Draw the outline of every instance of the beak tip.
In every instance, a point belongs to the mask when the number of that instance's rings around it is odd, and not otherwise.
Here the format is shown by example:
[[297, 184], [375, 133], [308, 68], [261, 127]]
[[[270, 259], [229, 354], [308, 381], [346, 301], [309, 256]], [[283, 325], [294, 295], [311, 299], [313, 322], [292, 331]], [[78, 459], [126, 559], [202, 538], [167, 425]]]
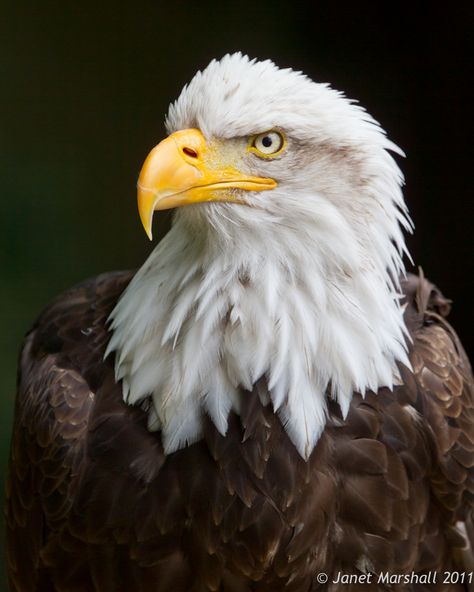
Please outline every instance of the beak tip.
[[150, 210], [150, 204], [144, 203], [143, 204], [139, 198], [138, 203], [139, 217], [144, 230], [150, 241], [153, 239], [152, 231], [153, 209]]
[[148, 223], [147, 221], [143, 219], [143, 216], [140, 216], [143, 228], [149, 240], [152, 241], [153, 237], [152, 228], [152, 221], [151, 219]]
[[152, 227], [151, 220], [149, 224], [146, 224], [142, 222], [143, 228], [149, 240], [152, 241], [153, 239]]

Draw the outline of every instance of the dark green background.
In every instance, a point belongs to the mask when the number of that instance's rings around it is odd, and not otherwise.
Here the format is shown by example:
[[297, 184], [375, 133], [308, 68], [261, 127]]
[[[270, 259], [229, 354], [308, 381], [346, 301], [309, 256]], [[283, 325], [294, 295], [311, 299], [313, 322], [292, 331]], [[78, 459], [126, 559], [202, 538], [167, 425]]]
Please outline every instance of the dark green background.
[[[106, 270], [139, 266], [151, 248], [136, 215], [134, 184], [143, 159], [163, 135], [163, 119], [169, 103], [198, 68], [204, 67], [210, 59], [240, 49], [255, 57], [272, 58], [280, 65], [304, 70], [318, 81], [329, 81], [368, 108], [409, 156], [401, 163], [407, 177], [406, 196], [417, 227], [416, 237], [409, 242], [414, 258], [456, 303], [452, 318], [466, 344], [471, 340], [472, 317], [467, 280], [472, 272], [471, 137], [468, 128], [471, 106], [468, 102], [468, 37], [473, 25], [471, 9], [436, 9], [432, 3], [429, 14], [416, 14], [401, 3], [359, 3], [275, 1], [208, 2], [150, 2], [139, 0], [132, 2], [3, 2], [0, 19], [0, 191], [0, 316], [0, 361], [1, 473], [4, 477], [15, 388], [16, 355], [23, 335], [40, 310], [58, 292], [84, 278]], [[169, 215], [160, 214], [156, 223], [165, 229]], [[0, 574], [0, 591], [7, 588]]]

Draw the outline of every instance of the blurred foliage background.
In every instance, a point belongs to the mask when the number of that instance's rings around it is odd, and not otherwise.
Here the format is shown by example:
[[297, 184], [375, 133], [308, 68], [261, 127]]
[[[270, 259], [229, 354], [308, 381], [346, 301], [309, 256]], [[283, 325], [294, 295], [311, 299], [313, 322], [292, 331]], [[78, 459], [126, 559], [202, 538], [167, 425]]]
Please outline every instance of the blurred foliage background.
[[[135, 181], [145, 155], [164, 136], [163, 121], [168, 105], [198, 68], [204, 67], [210, 59], [237, 50], [302, 70], [318, 81], [327, 81], [358, 100], [381, 122], [391, 138], [407, 152], [407, 159], [400, 163], [406, 175], [406, 195], [416, 226], [416, 235], [408, 241], [414, 259], [455, 303], [451, 319], [472, 353], [472, 302], [468, 285], [473, 269], [470, 173], [472, 169], [468, 124], [472, 107], [468, 99], [472, 22], [472, 5], [451, 10], [431, 4], [429, 14], [418, 14], [401, 3], [358, 3], [281, 1], [175, 1], [29, 2], [3, 0], [0, 27], [0, 170], [1, 188], [0, 211], [0, 419], [0, 470], [3, 490], [15, 389], [16, 358], [23, 335], [47, 301], [67, 287], [101, 271], [139, 266], [152, 248], [140, 225], [135, 206]], [[155, 223], [155, 235], [165, 232], [170, 214], [159, 214]], [[3, 562], [0, 571], [0, 590], [6, 590]]]

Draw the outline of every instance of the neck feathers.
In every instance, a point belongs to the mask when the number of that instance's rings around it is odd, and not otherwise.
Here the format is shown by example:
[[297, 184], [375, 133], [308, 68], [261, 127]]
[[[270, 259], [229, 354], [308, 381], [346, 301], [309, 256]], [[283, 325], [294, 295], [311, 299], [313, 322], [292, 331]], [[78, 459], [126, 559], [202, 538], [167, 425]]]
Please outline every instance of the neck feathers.
[[[405, 328], [393, 271], [401, 271], [400, 257], [393, 257], [392, 267], [364, 250], [354, 232], [335, 232], [327, 220], [325, 229], [319, 219], [317, 228], [301, 226], [296, 242], [294, 229], [261, 222], [258, 229], [243, 230], [235, 221], [235, 211], [231, 222], [225, 218], [226, 206], [221, 205], [218, 217], [211, 219], [218, 209], [206, 208], [207, 224], [198, 223], [204, 207], [177, 217], [174, 226], [136, 275], [112, 313], [112, 337], [107, 352], [116, 351], [116, 378], [122, 379], [124, 400], [132, 404], [149, 400], [149, 429], [161, 430], [165, 451], [170, 453], [201, 438], [203, 413], [207, 413], [221, 434], [226, 434], [229, 412], [239, 413], [239, 401], [261, 378], [265, 379], [272, 405], [301, 456], [308, 457], [325, 427], [327, 395], [338, 401], [345, 416], [354, 391], [376, 390], [382, 386], [392, 386], [397, 377], [396, 361], [408, 363], [405, 351]], [[325, 231], [332, 237], [329, 242], [321, 238]]]

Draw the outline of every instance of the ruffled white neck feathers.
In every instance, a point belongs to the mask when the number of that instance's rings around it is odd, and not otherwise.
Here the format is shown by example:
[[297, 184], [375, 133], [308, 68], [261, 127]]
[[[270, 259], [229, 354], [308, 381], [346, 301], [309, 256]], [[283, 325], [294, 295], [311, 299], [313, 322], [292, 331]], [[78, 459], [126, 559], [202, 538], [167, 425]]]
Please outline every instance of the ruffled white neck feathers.
[[[403, 317], [396, 294], [387, 274], [368, 260], [359, 259], [357, 237], [347, 228], [322, 228], [325, 224], [308, 222], [297, 232], [305, 248], [298, 248], [293, 229], [284, 226], [272, 228], [264, 224], [248, 232], [228, 222], [226, 240], [213, 240], [212, 234], [223, 232], [211, 226], [197, 233], [199, 208], [227, 209], [227, 218], [236, 216], [232, 206], [194, 206], [177, 219], [172, 229], [136, 275], [115, 309], [109, 351], [115, 350], [117, 379], [123, 379], [124, 400], [133, 404], [151, 397], [149, 428], [161, 431], [166, 452], [171, 452], [200, 439], [203, 413], [207, 413], [222, 434], [226, 433], [228, 416], [231, 410], [238, 413], [241, 396], [258, 396], [249, 393], [260, 378], [265, 376], [271, 401], [290, 437], [303, 458], [310, 454], [325, 424], [327, 396], [335, 397], [346, 414], [354, 390], [361, 392], [393, 384], [397, 360], [405, 361]], [[332, 235], [330, 244], [318, 243], [322, 232]], [[251, 209], [239, 206], [247, 215], [252, 216]]]

